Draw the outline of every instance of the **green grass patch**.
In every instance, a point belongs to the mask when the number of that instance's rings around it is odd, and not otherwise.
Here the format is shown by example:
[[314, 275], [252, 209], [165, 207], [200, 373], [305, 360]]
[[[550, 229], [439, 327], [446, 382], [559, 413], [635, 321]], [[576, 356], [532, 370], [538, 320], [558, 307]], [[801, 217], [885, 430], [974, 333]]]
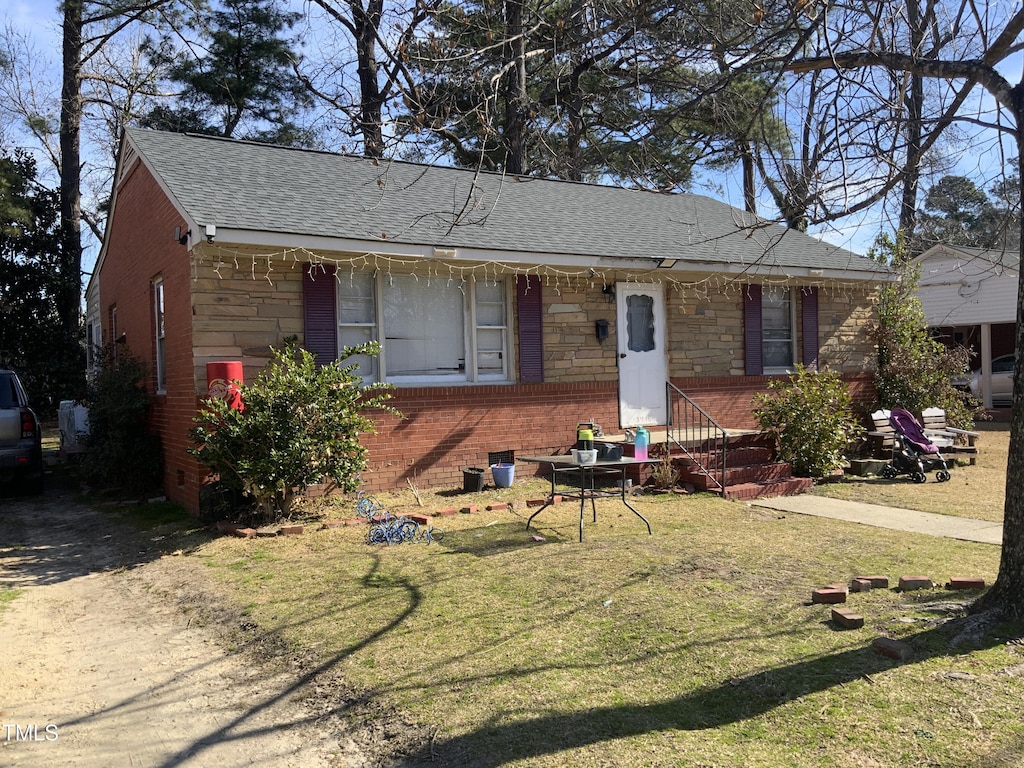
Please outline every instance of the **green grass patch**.
[[[999, 548], [759, 510], [708, 495], [640, 497], [633, 502], [651, 522], [655, 535], [616, 500], [598, 501], [596, 525], [586, 510], [586, 540], [578, 542], [579, 506], [567, 502], [544, 511], [526, 532], [527, 508], [437, 519], [447, 532], [442, 544], [369, 545], [360, 526], [261, 540], [218, 538], [194, 551], [234, 593], [253, 621], [344, 672], [347, 681], [434, 731], [436, 764], [456, 766], [794, 766], [1015, 765], [1024, 739], [1024, 708], [1019, 693], [1024, 657], [1017, 626], [951, 648], [950, 618], [962, 615], [966, 595], [939, 589], [905, 594], [888, 589], [850, 595], [848, 606], [866, 617], [864, 629], [840, 631], [829, 620], [831, 607], [809, 604], [812, 589], [860, 575], [927, 575], [940, 585], [953, 576], [995, 577]], [[879, 635], [902, 639], [915, 649], [910, 662], [898, 663], [870, 650]], [[389, 507], [409, 503], [392, 496]]]
[[21, 590], [4, 585], [0, 585], [0, 612], [2, 612], [21, 594]]

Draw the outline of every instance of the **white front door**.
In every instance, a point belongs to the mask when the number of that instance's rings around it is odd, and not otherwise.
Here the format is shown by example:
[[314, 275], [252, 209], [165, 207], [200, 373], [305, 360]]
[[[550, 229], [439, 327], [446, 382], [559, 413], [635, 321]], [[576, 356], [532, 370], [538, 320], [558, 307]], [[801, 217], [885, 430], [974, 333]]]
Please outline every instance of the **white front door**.
[[619, 396], [620, 426], [625, 427], [662, 425], [666, 423], [666, 384], [668, 377], [668, 362], [666, 342], [664, 294], [662, 285], [646, 285], [618, 283], [616, 288], [617, 300], [617, 344], [619, 375]]

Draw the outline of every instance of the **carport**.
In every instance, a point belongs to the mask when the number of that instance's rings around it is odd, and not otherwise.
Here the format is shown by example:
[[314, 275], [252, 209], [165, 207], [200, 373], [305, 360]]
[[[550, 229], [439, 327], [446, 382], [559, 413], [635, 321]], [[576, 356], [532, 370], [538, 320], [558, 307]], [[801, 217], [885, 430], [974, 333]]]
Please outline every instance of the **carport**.
[[1013, 353], [1015, 348], [1015, 327], [1019, 272], [1019, 255], [1016, 251], [936, 245], [912, 261], [922, 269], [918, 292], [928, 324], [946, 344], [968, 347], [972, 351], [974, 368], [981, 370], [981, 393], [985, 409], [993, 408], [991, 369], [993, 357]]

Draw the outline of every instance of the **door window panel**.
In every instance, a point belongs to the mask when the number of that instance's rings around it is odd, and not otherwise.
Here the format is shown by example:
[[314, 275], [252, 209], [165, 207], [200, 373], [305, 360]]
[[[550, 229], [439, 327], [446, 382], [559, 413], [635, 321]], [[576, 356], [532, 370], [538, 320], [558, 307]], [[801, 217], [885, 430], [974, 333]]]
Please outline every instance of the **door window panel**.
[[626, 317], [627, 321], [627, 348], [634, 352], [646, 352], [655, 350], [654, 299], [648, 295], [629, 295], [627, 299]]

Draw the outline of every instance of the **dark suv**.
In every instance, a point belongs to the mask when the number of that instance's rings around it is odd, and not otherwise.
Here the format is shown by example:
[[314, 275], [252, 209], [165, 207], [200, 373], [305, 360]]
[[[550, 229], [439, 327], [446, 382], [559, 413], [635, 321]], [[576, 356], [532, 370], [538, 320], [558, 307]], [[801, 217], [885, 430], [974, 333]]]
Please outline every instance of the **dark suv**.
[[43, 472], [40, 422], [28, 404], [26, 393], [14, 371], [0, 367], [0, 486], [20, 480], [27, 490], [36, 493], [41, 492]]

